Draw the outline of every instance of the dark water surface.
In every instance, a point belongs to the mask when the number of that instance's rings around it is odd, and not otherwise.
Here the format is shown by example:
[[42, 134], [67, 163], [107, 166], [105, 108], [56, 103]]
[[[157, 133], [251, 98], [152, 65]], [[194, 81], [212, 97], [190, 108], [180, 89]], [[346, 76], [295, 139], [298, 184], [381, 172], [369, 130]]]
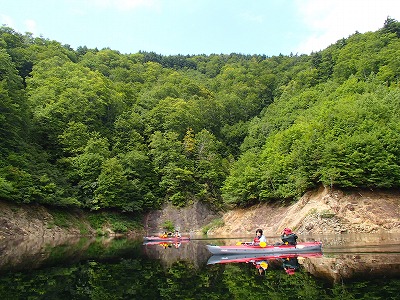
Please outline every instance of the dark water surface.
[[[301, 236], [300, 241], [317, 240], [323, 241], [323, 252], [299, 256], [250, 258], [240, 261], [228, 261], [225, 257], [220, 262], [207, 251], [205, 244], [232, 245], [239, 241], [247, 241], [250, 237], [239, 237], [232, 239], [193, 239], [189, 242], [178, 245], [168, 244], [143, 245], [143, 240], [100, 238], [102, 239], [36, 240], [25, 239], [19, 240], [0, 240], [0, 299], [214, 299], [400, 299], [400, 236], [393, 234], [363, 234], [359, 235], [341, 234], [337, 235]], [[278, 241], [278, 237], [267, 237], [270, 243]]]

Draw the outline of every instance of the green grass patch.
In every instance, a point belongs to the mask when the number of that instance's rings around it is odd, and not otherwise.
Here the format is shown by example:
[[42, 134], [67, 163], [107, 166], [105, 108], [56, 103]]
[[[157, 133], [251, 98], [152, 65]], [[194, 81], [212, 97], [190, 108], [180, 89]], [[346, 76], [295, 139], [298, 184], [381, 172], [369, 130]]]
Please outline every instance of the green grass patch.
[[315, 208], [313, 208], [308, 211], [306, 216], [310, 216], [318, 214], [317, 213], [317, 209]]
[[87, 214], [87, 219], [90, 225], [97, 233], [97, 235], [105, 235], [104, 230], [105, 228], [109, 228], [113, 231], [117, 233], [126, 233], [131, 230], [138, 229], [142, 227], [140, 217], [135, 215], [129, 214], [125, 214], [110, 212], [98, 212], [94, 213]]
[[225, 225], [225, 224], [222, 218], [217, 218], [219, 219], [215, 219], [211, 222], [202, 228], [202, 233], [205, 235], [207, 235], [207, 232], [211, 229], [213, 229], [221, 227]]
[[320, 217], [323, 218], [333, 218], [335, 215], [335, 213], [329, 210], [324, 210], [320, 212]]
[[63, 228], [69, 228], [78, 223], [77, 219], [68, 212], [58, 209], [54, 210], [49, 211], [53, 218], [52, 219], [48, 224], [47, 227], [52, 229], [55, 225], [56, 226]]
[[174, 231], [175, 227], [172, 221], [168, 220], [166, 220], [162, 225], [163, 229], [169, 232], [170, 232]]

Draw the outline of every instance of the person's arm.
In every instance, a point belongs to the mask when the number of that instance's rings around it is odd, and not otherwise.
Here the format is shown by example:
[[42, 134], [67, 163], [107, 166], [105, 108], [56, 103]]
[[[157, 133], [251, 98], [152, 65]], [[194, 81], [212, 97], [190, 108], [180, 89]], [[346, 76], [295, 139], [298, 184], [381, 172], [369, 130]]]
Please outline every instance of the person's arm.
[[287, 237], [286, 235], [281, 235], [282, 242], [284, 243], [288, 242]]

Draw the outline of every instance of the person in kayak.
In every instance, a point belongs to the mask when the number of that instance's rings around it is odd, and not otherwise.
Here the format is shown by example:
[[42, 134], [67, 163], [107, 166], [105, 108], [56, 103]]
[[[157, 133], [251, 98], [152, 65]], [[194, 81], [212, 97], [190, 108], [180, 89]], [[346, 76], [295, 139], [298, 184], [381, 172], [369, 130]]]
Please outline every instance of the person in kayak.
[[177, 238], [181, 238], [181, 234], [180, 234], [179, 230], [175, 230], [175, 231], [174, 237]]
[[252, 243], [252, 245], [258, 245], [262, 242], [266, 243], [267, 242], [266, 238], [263, 234], [263, 230], [261, 229], [257, 229], [256, 231], [256, 235]]
[[289, 228], [285, 228], [282, 233], [281, 237], [283, 244], [290, 245], [296, 245], [297, 243], [297, 238], [298, 238], [296, 234]]
[[164, 232], [161, 236], [161, 238], [165, 238], [172, 237], [172, 233], [170, 232], [167, 233], [165, 230]]

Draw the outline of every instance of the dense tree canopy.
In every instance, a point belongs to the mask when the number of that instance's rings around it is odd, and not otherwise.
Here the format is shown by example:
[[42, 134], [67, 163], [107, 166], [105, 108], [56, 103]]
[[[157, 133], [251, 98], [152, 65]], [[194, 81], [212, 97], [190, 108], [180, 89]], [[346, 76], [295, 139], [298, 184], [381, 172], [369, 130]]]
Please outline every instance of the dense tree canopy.
[[230, 54], [162, 56], [152, 52], [125, 54], [109, 49], [88, 49], [85, 45], [74, 50], [55, 41], [34, 37], [29, 33], [21, 34], [8, 27], [0, 27], [0, 198], [21, 203], [35, 202], [58, 206], [77, 206], [90, 209], [111, 209], [138, 212], [159, 207], [165, 200], [181, 207], [197, 199], [221, 208], [225, 203], [244, 206], [253, 203], [297, 198], [309, 189], [322, 185], [334, 187], [400, 188], [400, 45], [399, 22], [389, 17], [377, 32], [357, 33], [340, 40], [323, 50], [309, 55], [274, 56]]

